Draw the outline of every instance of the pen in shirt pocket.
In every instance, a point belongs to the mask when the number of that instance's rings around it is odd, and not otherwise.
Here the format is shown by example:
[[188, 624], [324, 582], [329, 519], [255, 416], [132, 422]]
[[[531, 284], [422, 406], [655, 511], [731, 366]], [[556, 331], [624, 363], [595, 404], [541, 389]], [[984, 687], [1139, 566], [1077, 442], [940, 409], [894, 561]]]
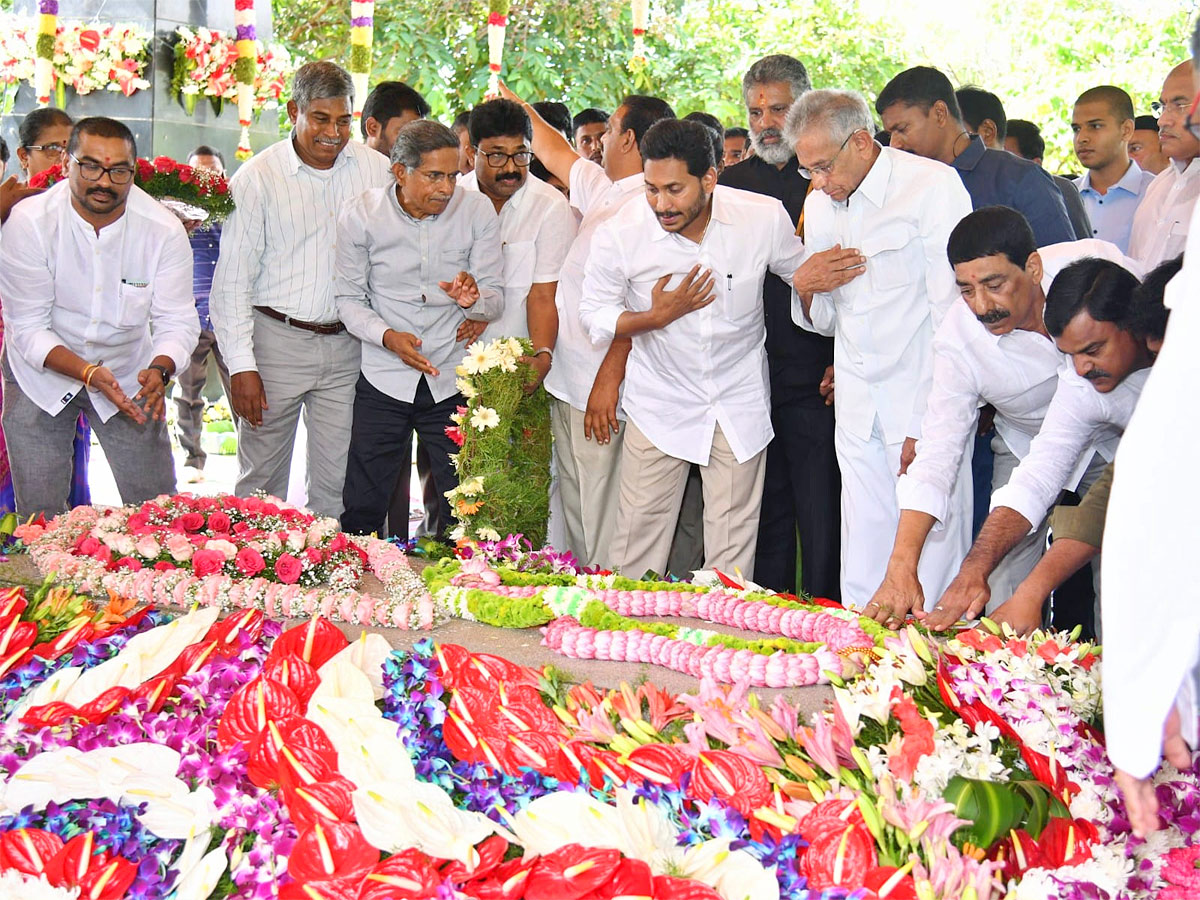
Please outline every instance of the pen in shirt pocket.
[[149, 282], [147, 281], [139, 281], [126, 279], [122, 278], [120, 283], [123, 285], [136, 288], [143, 288], [148, 286]]
[[734, 276], [729, 272], [726, 277], [727, 285], [727, 293], [731, 294], [733, 286], [733, 280]]

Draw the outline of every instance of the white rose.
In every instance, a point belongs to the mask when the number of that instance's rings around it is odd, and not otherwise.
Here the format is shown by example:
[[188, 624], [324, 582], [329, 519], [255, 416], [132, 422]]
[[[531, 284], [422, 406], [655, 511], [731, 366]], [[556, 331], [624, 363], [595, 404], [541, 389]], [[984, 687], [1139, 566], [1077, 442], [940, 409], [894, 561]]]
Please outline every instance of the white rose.
[[304, 549], [306, 542], [306, 533], [301, 531], [292, 530], [287, 533], [287, 538], [286, 542], [288, 549], [294, 552], [298, 552]]
[[237, 546], [229, 541], [217, 539], [207, 541], [204, 545], [205, 549], [216, 551], [222, 553], [226, 560], [230, 560], [236, 557], [238, 550]]

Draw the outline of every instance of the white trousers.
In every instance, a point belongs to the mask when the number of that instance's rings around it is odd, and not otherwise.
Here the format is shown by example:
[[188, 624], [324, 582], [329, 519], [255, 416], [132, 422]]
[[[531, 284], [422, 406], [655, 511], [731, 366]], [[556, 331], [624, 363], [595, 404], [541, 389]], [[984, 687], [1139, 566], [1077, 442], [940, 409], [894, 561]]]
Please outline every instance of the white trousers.
[[[1018, 586], [1025, 580], [1041, 558], [1046, 548], [1049, 523], [1048, 517], [1032, 532], [1025, 535], [1021, 540], [999, 563], [989, 578], [990, 597], [984, 614], [989, 614], [1010, 598]], [[994, 455], [992, 486], [993, 492], [1006, 485], [1020, 462], [1007, 446], [998, 433], [990, 442]]]
[[[561, 505], [561, 529], [565, 534], [565, 546], [584, 565], [611, 566], [610, 543], [616, 526], [621, 452], [626, 425], [604, 446], [584, 437], [584, 413], [563, 401], [551, 396], [550, 403], [554, 466], [557, 474], [558, 500]], [[560, 526], [556, 523], [553, 531], [558, 532]]]

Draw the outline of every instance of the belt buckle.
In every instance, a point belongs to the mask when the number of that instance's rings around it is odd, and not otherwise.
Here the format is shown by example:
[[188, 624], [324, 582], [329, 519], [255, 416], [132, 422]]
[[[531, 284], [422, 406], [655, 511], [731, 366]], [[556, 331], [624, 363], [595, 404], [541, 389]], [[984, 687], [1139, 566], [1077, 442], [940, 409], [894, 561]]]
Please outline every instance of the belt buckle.
[[292, 317], [284, 313], [283, 318], [284, 324], [292, 328]]

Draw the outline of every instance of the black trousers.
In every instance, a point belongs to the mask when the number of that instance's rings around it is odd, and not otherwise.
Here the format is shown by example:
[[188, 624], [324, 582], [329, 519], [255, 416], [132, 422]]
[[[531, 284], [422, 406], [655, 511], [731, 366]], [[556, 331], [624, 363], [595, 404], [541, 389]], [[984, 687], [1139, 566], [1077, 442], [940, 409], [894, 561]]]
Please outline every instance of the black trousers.
[[840, 475], [834, 449], [834, 413], [813, 388], [811, 397], [781, 398], [772, 405], [772, 420], [775, 436], [767, 450], [766, 472], [755, 563], [754, 581], [775, 591], [793, 592], [796, 588], [797, 534], [801, 552], [801, 589], [810, 595], [838, 600], [840, 596]]
[[[415, 432], [429, 452], [432, 477], [440, 500], [434, 524], [434, 535], [444, 540], [452, 525], [449, 503], [443, 495], [455, 486], [457, 479], [450, 456], [459, 449], [445, 434], [445, 428], [452, 424], [450, 417], [464, 400], [458, 393], [435, 404], [425, 377], [420, 380], [413, 402], [399, 401], [381, 392], [360, 375], [356, 388], [353, 421], [343, 496], [344, 508], [340, 524], [349, 533], [364, 534], [381, 532], [399, 473], [410, 465], [412, 436]], [[403, 536], [407, 538], [407, 519], [405, 515]]]

